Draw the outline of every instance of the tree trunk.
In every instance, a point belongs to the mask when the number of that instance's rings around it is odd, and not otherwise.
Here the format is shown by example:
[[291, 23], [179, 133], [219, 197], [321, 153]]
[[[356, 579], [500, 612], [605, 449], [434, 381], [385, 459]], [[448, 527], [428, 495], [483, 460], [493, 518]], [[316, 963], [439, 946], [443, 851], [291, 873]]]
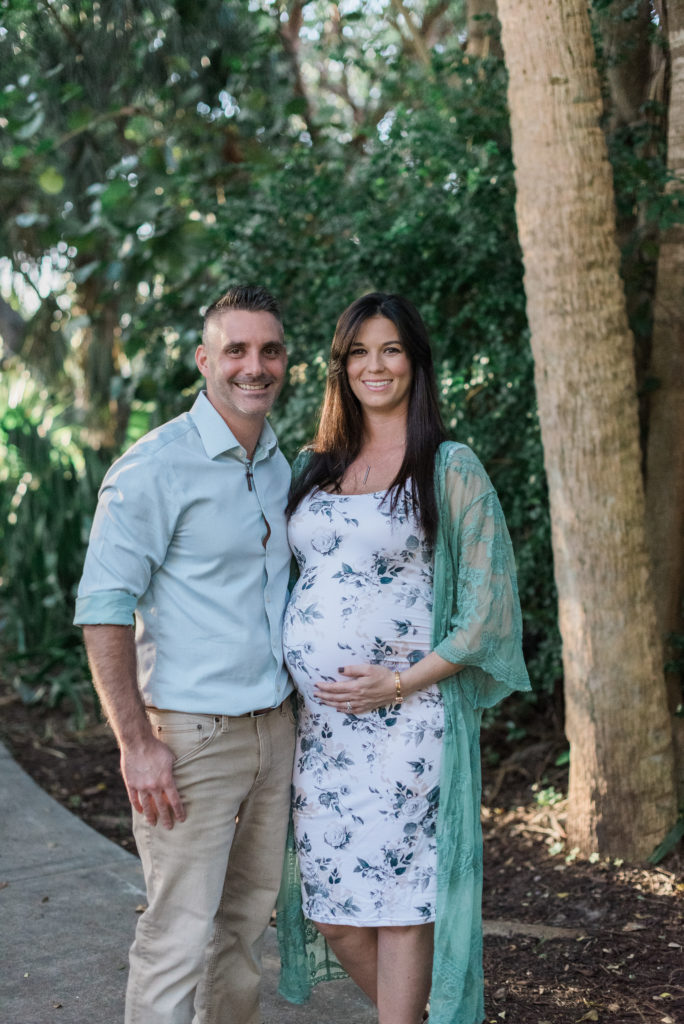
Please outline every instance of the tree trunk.
[[[645, 118], [643, 106], [648, 98], [653, 76], [651, 29], [651, 13], [649, 0], [638, 0], [636, 5], [630, 0], [612, 0], [607, 7], [602, 7], [596, 15], [601, 35], [606, 72], [611, 96], [610, 112], [613, 122], [632, 126]], [[628, 6], [632, 15], [625, 16]]]
[[500, 26], [497, 15], [497, 0], [467, 0], [467, 36], [466, 53], [470, 56], [479, 57], [494, 56], [503, 57], [500, 38]]
[[[663, 642], [664, 660], [671, 658], [673, 653], [667, 639], [673, 633], [684, 634], [683, 600], [684, 562], [684, 224], [679, 223], [662, 232], [659, 251], [650, 376], [659, 386], [650, 394], [649, 407], [646, 488], [647, 523], [658, 620]], [[684, 0], [671, 0], [667, 5], [667, 30], [670, 54], [670, 92], [668, 112], [668, 168], [673, 176], [668, 191], [677, 196], [680, 207], [684, 204], [684, 24]], [[679, 795], [684, 801], [684, 718], [673, 718]], [[682, 701], [680, 673], [670, 673], [668, 677], [670, 708], [673, 712]]]
[[115, 355], [118, 317], [115, 301], [111, 299], [103, 300], [101, 296], [105, 290], [102, 280], [96, 275], [92, 275], [82, 286], [78, 298], [79, 304], [89, 322], [82, 332], [82, 342], [79, 352], [83, 374], [84, 392], [82, 401], [86, 412], [86, 424], [91, 445], [100, 449], [116, 451], [125, 434], [127, 419], [130, 411], [124, 398], [115, 397], [112, 393], [112, 381], [116, 374]]
[[26, 332], [26, 325], [24, 319], [0, 296], [0, 359], [15, 355], [20, 352]]
[[650, 854], [676, 818], [672, 742], [646, 545], [633, 354], [618, 266], [611, 170], [600, 125], [601, 101], [587, 9], [583, 0], [499, 0], [498, 7], [509, 77], [509, 98], [516, 169], [518, 223], [525, 267], [525, 285], [552, 521], [552, 536], [564, 662], [567, 732], [571, 747], [568, 840], [584, 854], [593, 852], [639, 860]]
[[[619, 149], [629, 148], [632, 168], [658, 162], [660, 149], [665, 146], [666, 122], [664, 110], [664, 88], [666, 76], [666, 49], [663, 43], [665, 33], [662, 20], [657, 30], [652, 22], [651, 3], [647, 0], [611, 0], [606, 7], [594, 0], [594, 20], [600, 34], [605, 76], [606, 116], [604, 120], [608, 137], [620, 138]], [[645, 440], [648, 414], [647, 387], [652, 339], [648, 311], [652, 310], [655, 288], [657, 228], [652, 211], [652, 196], [634, 194], [631, 203], [623, 203], [617, 222], [617, 239], [622, 255], [622, 276], [626, 283], [627, 312], [630, 322], [637, 325], [635, 336], [635, 361], [638, 393], [642, 396], [639, 407], [642, 435]]]

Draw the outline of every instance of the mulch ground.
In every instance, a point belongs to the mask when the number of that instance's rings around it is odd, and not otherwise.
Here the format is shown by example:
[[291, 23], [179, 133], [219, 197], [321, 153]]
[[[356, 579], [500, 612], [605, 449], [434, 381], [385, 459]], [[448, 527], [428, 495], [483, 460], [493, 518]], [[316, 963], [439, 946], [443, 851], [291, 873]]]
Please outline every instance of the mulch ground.
[[[483, 733], [485, 866], [484, 915], [486, 921], [513, 921], [569, 929], [573, 936], [555, 939], [523, 934], [485, 937], [486, 1021], [490, 1024], [575, 1024], [592, 1021], [604, 1024], [684, 1024], [684, 880], [684, 857], [675, 853], [655, 868], [628, 867], [618, 860], [579, 860], [563, 841], [565, 770], [553, 766], [565, 743], [547, 719], [528, 729], [527, 740], [513, 749], [495, 726]], [[0, 737], [20, 765], [55, 799], [113, 841], [134, 853], [128, 801], [119, 772], [117, 746], [107, 725], [93, 721], [76, 732], [66, 709], [27, 708], [9, 683], [0, 683]]]

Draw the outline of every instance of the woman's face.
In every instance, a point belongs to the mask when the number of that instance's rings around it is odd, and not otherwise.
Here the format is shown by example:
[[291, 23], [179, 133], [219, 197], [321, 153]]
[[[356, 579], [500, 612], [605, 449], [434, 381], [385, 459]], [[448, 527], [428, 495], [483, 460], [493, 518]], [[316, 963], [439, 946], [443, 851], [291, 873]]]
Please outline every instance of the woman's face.
[[412, 369], [409, 357], [399, 338], [397, 329], [391, 320], [381, 316], [376, 316], [365, 321], [347, 355], [346, 370], [350, 387], [364, 411], [382, 413], [407, 412], [412, 378]]

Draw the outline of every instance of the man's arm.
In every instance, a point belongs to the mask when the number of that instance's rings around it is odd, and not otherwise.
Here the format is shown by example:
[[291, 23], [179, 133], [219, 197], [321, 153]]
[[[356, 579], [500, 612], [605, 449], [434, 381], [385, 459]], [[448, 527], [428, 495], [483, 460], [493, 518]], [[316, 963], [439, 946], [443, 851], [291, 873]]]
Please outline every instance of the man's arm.
[[155, 825], [159, 821], [167, 830], [173, 827], [174, 819], [185, 821], [185, 811], [174, 782], [172, 768], [174, 758], [171, 749], [152, 734], [138, 688], [135, 644], [133, 630], [130, 626], [110, 625], [83, 625], [85, 643], [94, 683], [106, 716], [115, 734], [121, 753], [121, 769], [131, 804], [136, 811], [143, 813], [150, 824]]

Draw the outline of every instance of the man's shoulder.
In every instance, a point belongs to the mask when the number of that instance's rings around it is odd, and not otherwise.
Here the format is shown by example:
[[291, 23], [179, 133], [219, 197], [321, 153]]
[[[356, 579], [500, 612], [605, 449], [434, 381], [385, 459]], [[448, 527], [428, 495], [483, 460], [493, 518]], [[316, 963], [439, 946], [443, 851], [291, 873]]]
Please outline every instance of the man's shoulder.
[[186, 412], [158, 426], [141, 437], [114, 462], [109, 472], [110, 474], [135, 466], [148, 467], [155, 466], [178, 457], [178, 448], [192, 448], [199, 436], [189, 413]]

